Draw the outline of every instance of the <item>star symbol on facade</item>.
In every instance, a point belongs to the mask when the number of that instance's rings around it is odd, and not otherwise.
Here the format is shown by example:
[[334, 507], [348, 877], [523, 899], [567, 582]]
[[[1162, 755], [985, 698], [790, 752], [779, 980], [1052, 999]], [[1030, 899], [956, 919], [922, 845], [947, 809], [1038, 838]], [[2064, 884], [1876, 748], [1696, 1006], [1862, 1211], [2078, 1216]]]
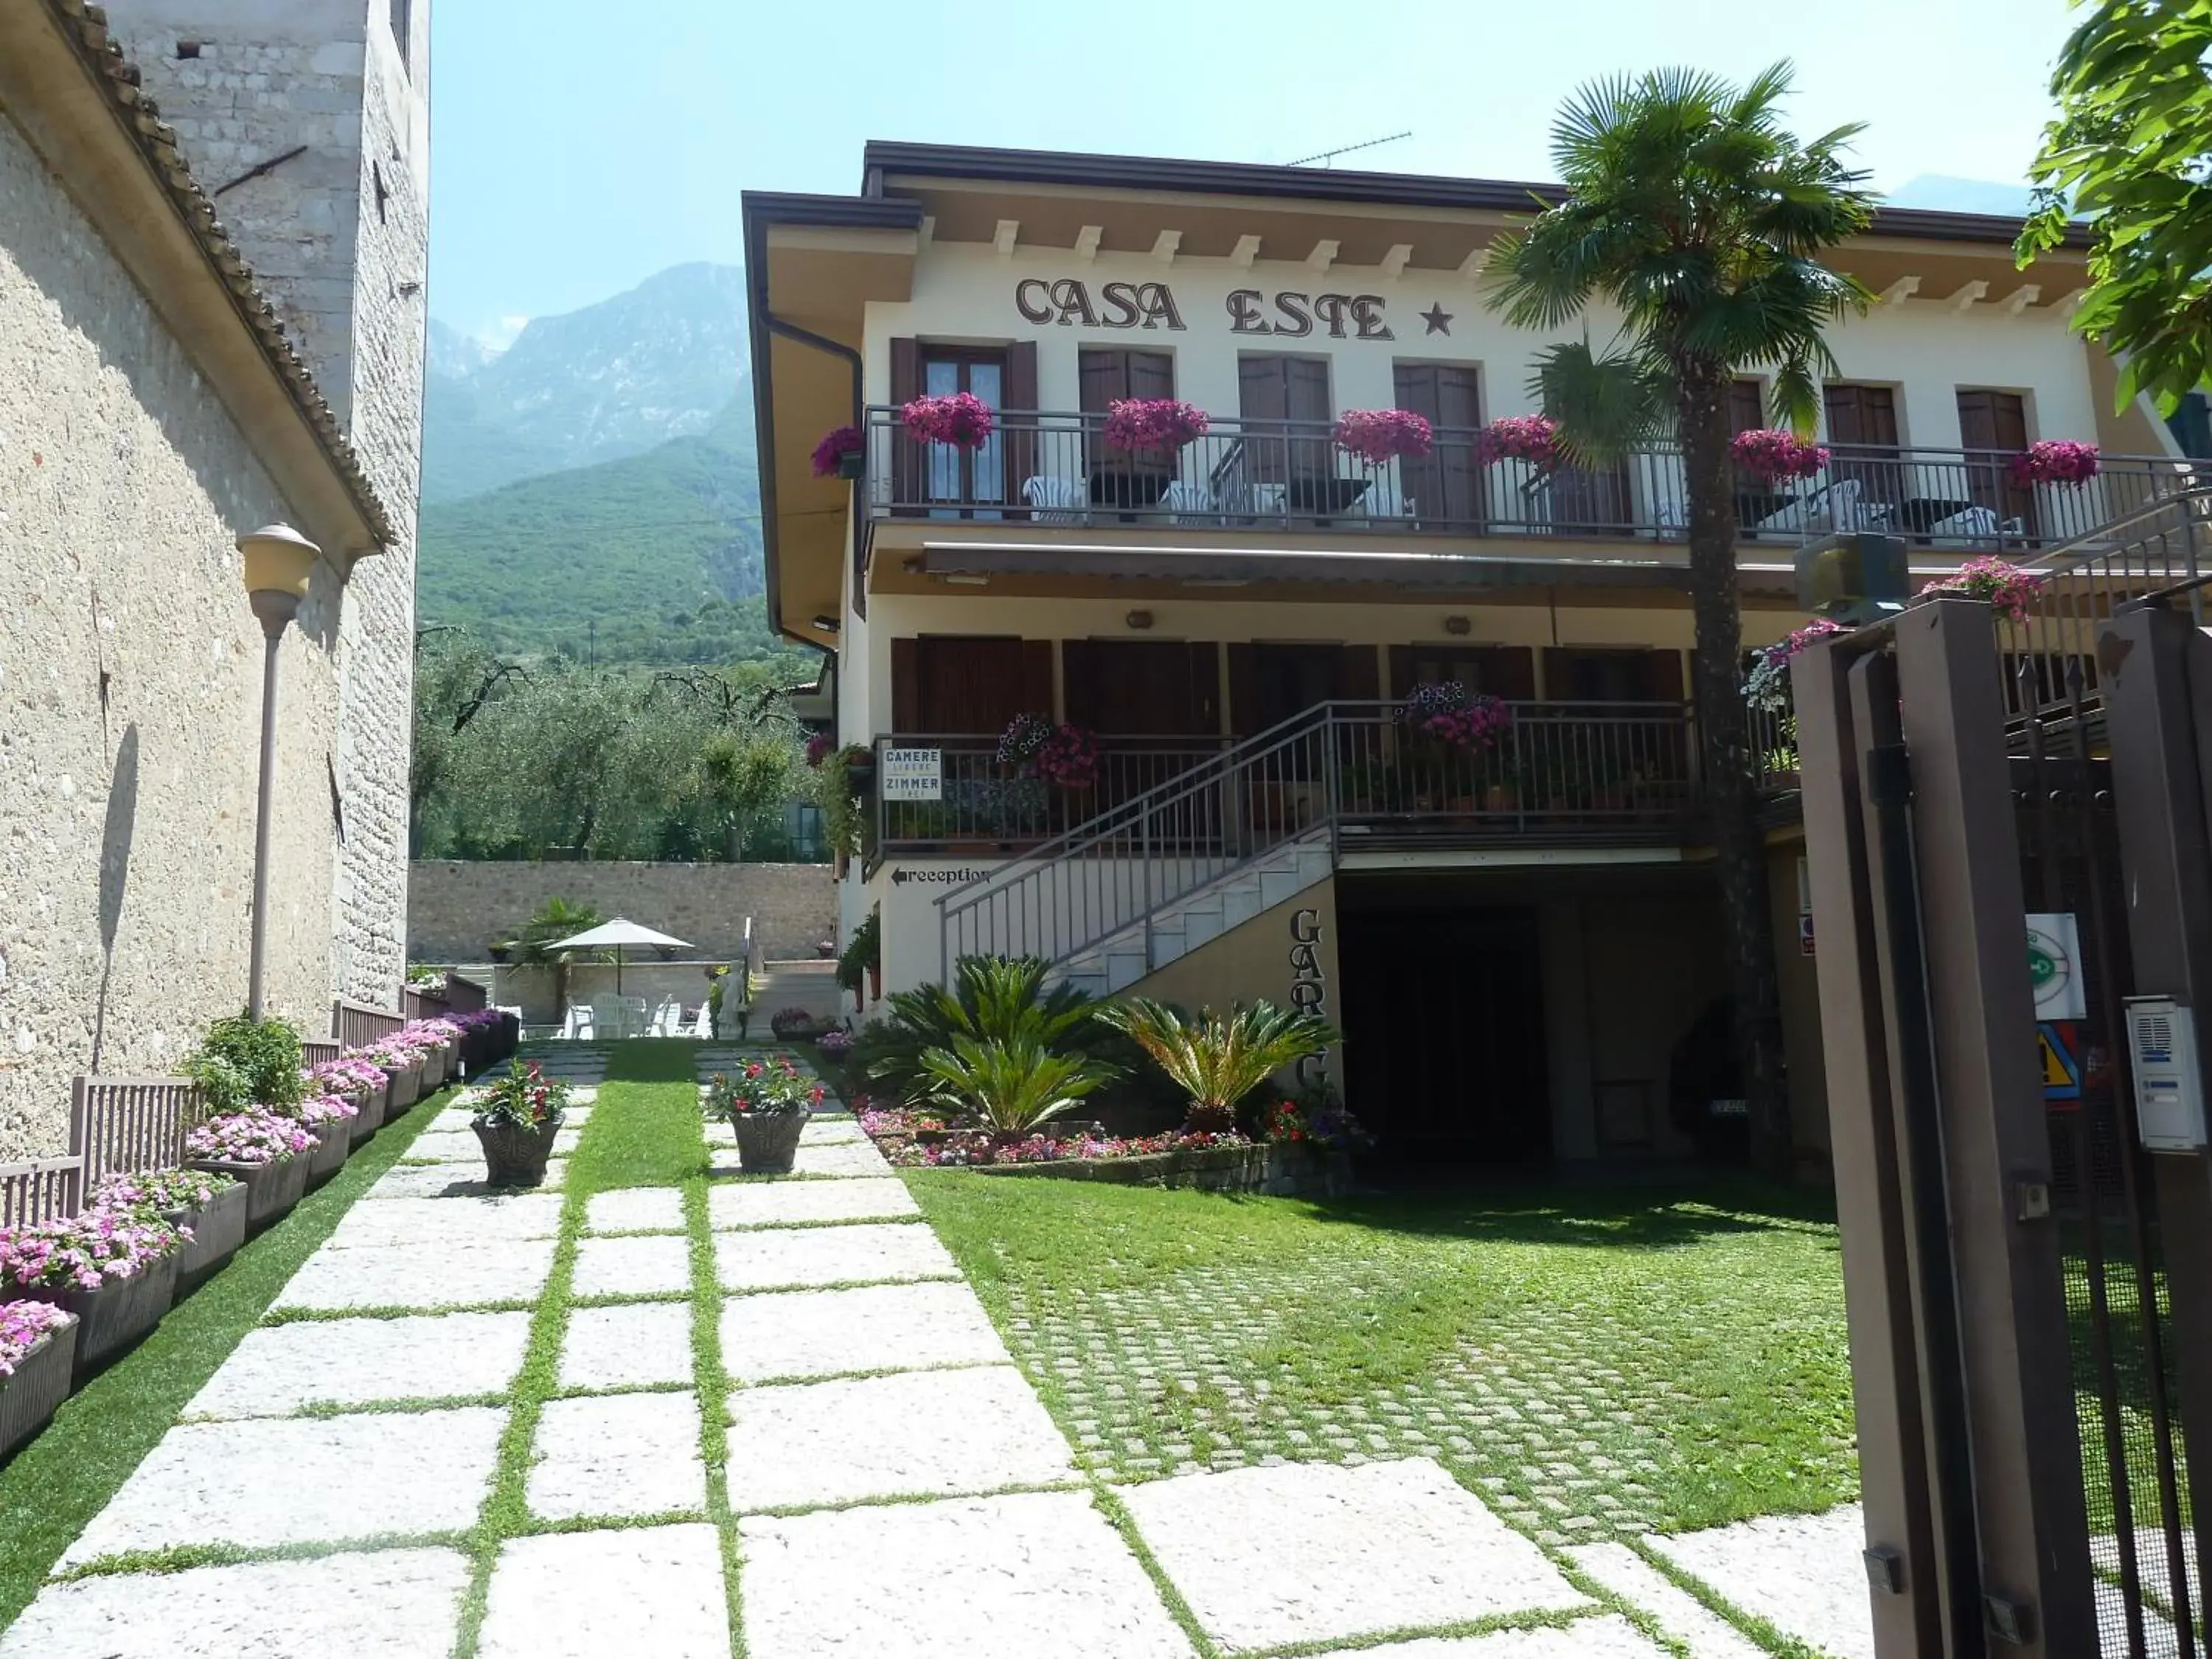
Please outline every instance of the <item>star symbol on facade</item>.
[[1426, 334], [1449, 334], [1449, 325], [1453, 319], [1453, 314], [1443, 311], [1440, 302], [1432, 302], [1431, 308], [1419, 314], [1426, 325]]

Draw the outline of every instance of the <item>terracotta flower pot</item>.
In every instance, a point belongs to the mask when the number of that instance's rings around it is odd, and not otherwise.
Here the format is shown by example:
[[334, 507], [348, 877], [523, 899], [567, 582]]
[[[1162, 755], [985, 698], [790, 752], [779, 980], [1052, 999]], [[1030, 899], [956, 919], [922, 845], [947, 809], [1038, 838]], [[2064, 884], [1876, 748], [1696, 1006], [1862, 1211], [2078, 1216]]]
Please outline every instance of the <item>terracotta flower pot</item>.
[[129, 1278], [109, 1278], [94, 1290], [35, 1287], [21, 1291], [23, 1298], [51, 1303], [75, 1315], [79, 1323], [71, 1376], [72, 1385], [80, 1383], [107, 1360], [125, 1351], [154, 1328], [173, 1304], [179, 1261], [174, 1251]]
[[179, 1298], [189, 1294], [220, 1270], [245, 1242], [248, 1224], [249, 1190], [242, 1184], [234, 1184], [218, 1191], [208, 1204], [166, 1213], [164, 1219], [191, 1232], [193, 1237], [178, 1254], [176, 1294]]
[[532, 1129], [501, 1123], [475, 1122], [471, 1125], [485, 1153], [488, 1184], [495, 1187], [538, 1187], [543, 1183], [553, 1144], [561, 1126], [557, 1118]]
[[4, 1458], [41, 1430], [70, 1395], [79, 1327], [73, 1323], [49, 1330], [30, 1346], [9, 1376], [0, 1379], [0, 1458]]
[[741, 1170], [748, 1174], [787, 1174], [792, 1172], [808, 1114], [802, 1112], [775, 1114], [732, 1112], [729, 1115], [737, 1141]]
[[213, 1160], [191, 1160], [187, 1168], [210, 1170], [233, 1176], [247, 1188], [247, 1225], [257, 1230], [281, 1218], [297, 1205], [305, 1190], [308, 1172], [308, 1153], [299, 1153], [259, 1164], [245, 1164]]

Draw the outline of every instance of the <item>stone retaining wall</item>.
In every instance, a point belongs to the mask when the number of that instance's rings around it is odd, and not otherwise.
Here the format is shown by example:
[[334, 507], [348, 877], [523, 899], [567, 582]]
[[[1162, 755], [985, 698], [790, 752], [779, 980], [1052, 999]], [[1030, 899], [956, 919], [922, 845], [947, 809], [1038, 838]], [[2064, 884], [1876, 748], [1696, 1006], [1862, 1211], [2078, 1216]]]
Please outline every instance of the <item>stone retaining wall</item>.
[[742, 948], [747, 916], [769, 958], [813, 958], [817, 943], [836, 934], [836, 896], [828, 865], [416, 860], [410, 868], [407, 946], [410, 959], [427, 963], [483, 962], [490, 943], [511, 938], [550, 896], [591, 906], [608, 919], [619, 915], [690, 942], [696, 957], [732, 960]]

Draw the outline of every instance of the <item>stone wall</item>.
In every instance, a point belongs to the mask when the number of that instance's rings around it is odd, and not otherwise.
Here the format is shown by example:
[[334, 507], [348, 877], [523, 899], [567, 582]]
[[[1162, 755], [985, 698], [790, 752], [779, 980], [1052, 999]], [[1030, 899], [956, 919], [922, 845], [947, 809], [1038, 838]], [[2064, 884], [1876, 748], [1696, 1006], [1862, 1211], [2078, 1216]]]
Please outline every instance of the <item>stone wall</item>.
[[393, 542], [354, 572], [339, 629], [340, 726], [326, 769], [342, 805], [342, 837], [329, 896], [331, 981], [347, 996], [390, 1005], [404, 969], [416, 506], [419, 483], [428, 241], [428, 4], [417, 0], [405, 54], [389, 28], [388, 0], [112, 0], [110, 21], [205, 185], [222, 192], [221, 215], [344, 426], [396, 529]]
[[429, 963], [483, 962], [489, 943], [511, 938], [550, 896], [594, 907], [604, 917], [621, 916], [690, 942], [704, 959], [731, 959], [740, 951], [748, 915], [769, 958], [813, 957], [817, 942], [836, 934], [836, 898], [830, 866], [820, 865], [599, 862], [554, 863], [423, 860], [414, 863], [409, 880], [408, 957]]
[[[239, 1010], [246, 998], [263, 644], [244, 594], [234, 540], [241, 529], [294, 516], [229, 416], [121, 265], [14, 125], [0, 115], [0, 1162], [64, 1150], [70, 1077], [81, 1070], [140, 1074], [167, 1072], [210, 1019]], [[269, 936], [269, 1005], [324, 1030], [331, 988], [330, 900], [337, 860], [326, 758], [337, 746], [341, 594], [337, 571], [323, 565], [283, 645]]]

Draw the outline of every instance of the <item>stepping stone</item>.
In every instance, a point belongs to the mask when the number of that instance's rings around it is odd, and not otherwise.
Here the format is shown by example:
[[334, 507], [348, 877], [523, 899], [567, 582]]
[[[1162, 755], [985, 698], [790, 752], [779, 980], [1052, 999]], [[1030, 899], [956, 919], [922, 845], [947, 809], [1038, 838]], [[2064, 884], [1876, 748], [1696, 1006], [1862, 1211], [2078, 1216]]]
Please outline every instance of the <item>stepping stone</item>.
[[505, 1409], [467, 1407], [414, 1413], [369, 1413], [317, 1419], [277, 1419], [185, 1425], [171, 1429], [60, 1559], [64, 1569], [127, 1552], [226, 1544], [253, 1548], [464, 1529], [473, 1525], [490, 1484]]
[[472, 1131], [465, 1126], [457, 1129], [442, 1129], [434, 1122], [410, 1144], [402, 1156], [406, 1163], [473, 1163], [482, 1167], [484, 1160], [482, 1145]]
[[586, 1237], [579, 1243], [571, 1293], [580, 1297], [618, 1295], [688, 1295], [691, 1289], [690, 1240], [686, 1235], [676, 1234]]
[[710, 1227], [718, 1230], [798, 1224], [897, 1219], [919, 1214], [919, 1208], [903, 1184], [895, 1177], [878, 1180], [745, 1182], [710, 1186], [708, 1197]]
[[353, 1208], [342, 1219], [323, 1247], [327, 1250], [429, 1243], [492, 1244], [554, 1237], [559, 1231], [563, 1200], [557, 1194], [529, 1193], [465, 1199], [400, 1198]]
[[[1666, 1659], [1666, 1656], [1624, 1618], [1610, 1614], [1574, 1621], [1565, 1627], [1506, 1631], [1473, 1638], [1428, 1638], [1321, 1655], [1317, 1659]], [[1703, 1649], [1692, 1649], [1692, 1659], [1704, 1659]]]
[[729, 1612], [719, 1534], [714, 1525], [698, 1524], [563, 1533], [511, 1540], [502, 1546], [489, 1582], [487, 1613], [477, 1650], [479, 1659], [730, 1659]]
[[186, 1420], [278, 1417], [313, 1404], [362, 1405], [392, 1400], [504, 1394], [520, 1369], [528, 1339], [531, 1315], [512, 1312], [295, 1322], [251, 1330], [183, 1412]]
[[[494, 1196], [514, 1193], [514, 1189], [492, 1188], [484, 1180], [483, 1170], [453, 1164], [397, 1164], [371, 1185], [362, 1197], [374, 1200], [400, 1198], [465, 1198]], [[568, 1160], [556, 1158], [548, 1162], [544, 1181], [533, 1193], [559, 1192], [564, 1186]]]
[[866, 1139], [853, 1119], [848, 1116], [829, 1118], [816, 1114], [802, 1129], [801, 1146], [806, 1147], [865, 1143]]
[[1566, 1549], [1564, 1553], [1580, 1571], [1652, 1619], [1666, 1635], [1680, 1642], [1696, 1659], [1764, 1659], [1765, 1650], [1673, 1583], [1628, 1546], [1616, 1542], [1605, 1542]]
[[545, 1291], [556, 1241], [546, 1238], [501, 1244], [449, 1244], [434, 1243], [317, 1251], [291, 1279], [274, 1304], [276, 1308], [331, 1310], [388, 1308], [431, 1310], [495, 1304], [534, 1302]]
[[1420, 1458], [1361, 1465], [1292, 1464], [1196, 1474], [1116, 1489], [1152, 1552], [1203, 1627], [1227, 1650], [1245, 1650], [1539, 1611], [1571, 1610], [1589, 1605], [1530, 1540], [1508, 1528], [1431, 1460]]
[[104, 1576], [46, 1586], [0, 1641], [0, 1659], [445, 1659], [454, 1642], [471, 1569], [465, 1557], [447, 1548], [421, 1548], [196, 1568], [173, 1573]]
[[1009, 1366], [732, 1390], [728, 1402], [733, 1454], [726, 1473], [730, 1507], [738, 1512], [783, 1507], [819, 1507], [866, 1498], [980, 1493], [1012, 1486], [1045, 1485], [1078, 1478], [1065, 1441], [1021, 1374]]
[[1771, 1516], [1698, 1533], [1649, 1538], [1647, 1544], [1735, 1607], [1765, 1620], [1808, 1646], [1838, 1659], [1875, 1659], [1870, 1595], [1862, 1555], [1866, 1545], [1863, 1510], [1851, 1504], [1818, 1516]]
[[681, 1232], [685, 1229], [682, 1190], [672, 1187], [647, 1187], [612, 1190], [596, 1194], [587, 1200], [586, 1227], [591, 1233]]
[[1054, 1492], [840, 1510], [784, 1518], [752, 1517], [740, 1522], [744, 1630], [749, 1659], [815, 1659], [829, 1654], [932, 1659], [1190, 1659], [1192, 1650], [1129, 1548], [1083, 1494]]
[[957, 1265], [933, 1231], [919, 1221], [825, 1227], [759, 1229], [714, 1235], [719, 1284], [726, 1291], [739, 1291], [780, 1288], [959, 1278]]
[[551, 1400], [544, 1406], [536, 1431], [535, 1456], [526, 1485], [531, 1510], [545, 1520], [629, 1517], [705, 1510], [706, 1479], [701, 1442], [701, 1413], [696, 1396], [689, 1392], [642, 1393]]
[[725, 1365], [730, 1376], [745, 1382], [877, 1370], [912, 1370], [973, 1364], [1006, 1364], [1009, 1357], [976, 1298], [964, 1285], [936, 1283], [752, 1295], [732, 1298], [725, 1304], [720, 1330]]
[[564, 1389], [605, 1389], [668, 1384], [689, 1384], [693, 1382], [692, 1307], [687, 1301], [575, 1308], [570, 1313], [557, 1374], [558, 1385]]
[[798, 1174], [847, 1177], [889, 1176], [892, 1170], [878, 1150], [864, 1138], [852, 1144], [801, 1144], [793, 1169]]

